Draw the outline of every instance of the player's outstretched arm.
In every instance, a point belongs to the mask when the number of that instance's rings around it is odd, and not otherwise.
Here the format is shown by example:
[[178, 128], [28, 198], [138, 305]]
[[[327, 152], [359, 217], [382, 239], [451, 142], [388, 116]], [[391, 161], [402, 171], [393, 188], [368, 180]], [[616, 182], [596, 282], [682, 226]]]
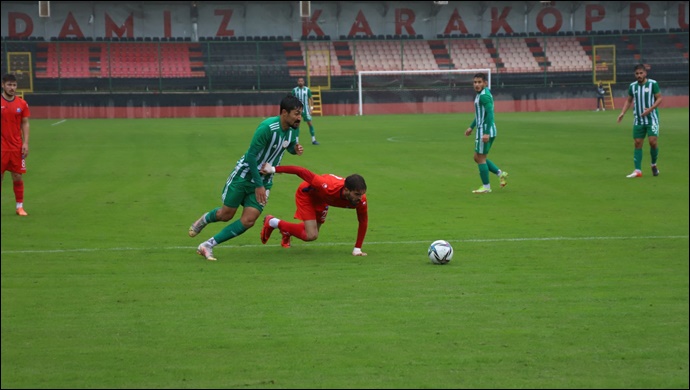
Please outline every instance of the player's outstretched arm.
[[305, 168], [297, 166], [282, 166], [274, 167], [269, 163], [264, 163], [261, 168], [260, 172], [263, 174], [281, 173], [294, 174], [298, 176], [305, 181], [311, 183], [315, 176], [317, 175]]

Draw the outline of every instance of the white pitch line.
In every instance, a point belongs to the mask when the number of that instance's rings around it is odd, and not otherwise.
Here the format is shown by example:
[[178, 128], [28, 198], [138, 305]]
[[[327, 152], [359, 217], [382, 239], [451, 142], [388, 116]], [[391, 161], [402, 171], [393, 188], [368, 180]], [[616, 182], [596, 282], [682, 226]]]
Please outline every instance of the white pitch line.
[[[687, 235], [683, 236], [621, 236], [599, 237], [549, 237], [515, 238], [479, 239], [468, 239], [446, 240], [452, 243], [471, 243], [494, 242], [523, 242], [546, 241], [584, 241], [607, 240], [625, 240], [656, 239], [688, 239]], [[170, 246], [166, 247], [154, 247], [140, 248], [126, 247], [104, 248], [85, 248], [65, 249], [43, 250], [9, 250], [0, 252], [2, 254], [44, 253], [92, 252], [103, 251], [140, 251], [163, 250], [196, 249], [198, 246]], [[392, 244], [401, 245], [426, 244], [434, 240], [416, 240], [412, 241], [393, 241], [365, 242], [366, 246], [375, 245], [388, 245]], [[353, 242], [328, 243], [322, 242], [320, 243], [308, 243], [305, 245], [314, 246], [351, 246]], [[220, 248], [246, 248], [268, 246], [278, 246], [278, 244], [270, 245], [249, 244], [247, 245], [225, 245], [221, 244]]]
[[51, 126], [55, 126], [63, 123], [67, 121], [66, 119], [64, 120], [62, 120], [55, 123], [51, 124]]

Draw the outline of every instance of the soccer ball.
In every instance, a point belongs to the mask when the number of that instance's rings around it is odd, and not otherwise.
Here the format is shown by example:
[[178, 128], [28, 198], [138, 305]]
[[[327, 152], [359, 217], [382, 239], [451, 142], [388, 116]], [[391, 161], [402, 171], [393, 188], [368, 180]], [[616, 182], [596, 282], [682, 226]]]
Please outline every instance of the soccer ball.
[[428, 253], [429, 258], [433, 264], [446, 264], [452, 259], [454, 251], [450, 243], [444, 240], [436, 240], [429, 246]]

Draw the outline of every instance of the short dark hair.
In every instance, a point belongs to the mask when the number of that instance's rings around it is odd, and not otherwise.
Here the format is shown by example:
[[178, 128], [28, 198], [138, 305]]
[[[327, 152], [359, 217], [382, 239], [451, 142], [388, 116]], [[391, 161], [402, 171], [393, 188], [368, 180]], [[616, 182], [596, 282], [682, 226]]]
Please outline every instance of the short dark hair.
[[281, 114], [283, 110], [290, 112], [296, 109], [300, 109], [300, 111], [303, 107], [303, 103], [296, 97], [292, 95], [287, 95], [281, 100], [280, 107]]
[[6, 73], [2, 78], [2, 82], [5, 83], [9, 81], [17, 82], [17, 79], [15, 75], [11, 73]]
[[644, 64], [637, 64], [636, 66], [635, 64], [634, 71], [638, 71], [636, 70], [641, 69], [645, 71], [646, 73], [646, 68]]
[[480, 78], [484, 81], [487, 81], [487, 77], [486, 73], [477, 73], [472, 77], [475, 78]]
[[348, 190], [353, 191], [366, 191], [367, 187], [364, 179], [361, 175], [357, 174], [352, 174], [345, 179], [345, 186]]

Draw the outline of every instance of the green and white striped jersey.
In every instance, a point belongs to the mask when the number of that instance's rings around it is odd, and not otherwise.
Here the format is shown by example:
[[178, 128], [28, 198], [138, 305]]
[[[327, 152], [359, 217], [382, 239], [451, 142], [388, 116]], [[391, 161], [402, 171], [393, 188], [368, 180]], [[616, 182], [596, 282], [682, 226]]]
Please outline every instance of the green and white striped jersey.
[[301, 88], [299, 86], [292, 89], [292, 95], [298, 98], [302, 102], [304, 107], [303, 111], [309, 114], [310, 112], [309, 100], [312, 96], [312, 93], [309, 87], [305, 86]]
[[481, 92], [477, 93], [474, 101], [475, 113], [475, 118], [470, 127], [474, 128], [476, 124], [477, 129], [476, 134], [476, 138], [479, 139], [484, 134], [489, 134], [492, 138], [497, 135], [497, 131], [494, 120], [494, 102], [492, 94], [488, 88], [484, 88]]
[[266, 161], [275, 167], [280, 165], [285, 150], [292, 154], [296, 154], [295, 147], [299, 142], [299, 129], [288, 128], [287, 130], [283, 130], [280, 125], [280, 116], [275, 117], [269, 117], [260, 123], [255, 132], [247, 152], [238, 160], [234, 169], [228, 178], [228, 182], [240, 177], [255, 184], [258, 187], [263, 186], [269, 189], [272, 184], [273, 175], [260, 176], [259, 169]]
[[645, 110], [653, 106], [656, 100], [655, 95], [659, 93], [660, 89], [658, 83], [654, 80], [648, 78], [644, 84], [641, 84], [636, 81], [630, 84], [628, 90], [628, 95], [633, 98], [633, 113], [634, 125], [658, 125], [659, 123], [658, 109], [655, 108], [653, 112], [646, 116], [641, 115]]

